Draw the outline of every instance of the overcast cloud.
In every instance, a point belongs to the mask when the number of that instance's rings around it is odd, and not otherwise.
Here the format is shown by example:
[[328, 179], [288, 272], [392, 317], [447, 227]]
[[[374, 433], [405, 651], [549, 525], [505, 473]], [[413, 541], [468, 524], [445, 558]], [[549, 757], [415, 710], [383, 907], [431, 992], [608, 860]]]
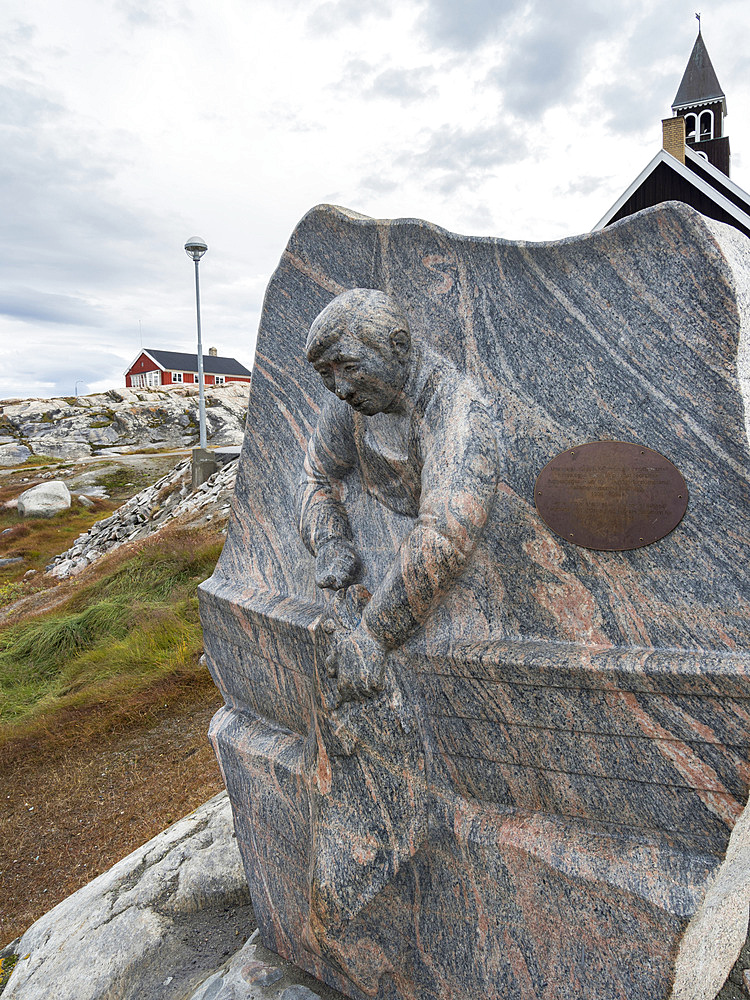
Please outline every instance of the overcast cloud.
[[[615, 0], [606, 8], [592, 0], [399, 0], [253, 1], [139, 0], [5, 0], [0, 13], [0, 59], [5, 70], [0, 86], [0, 213], [4, 243], [0, 286], [0, 396], [72, 394], [123, 384], [123, 372], [141, 347], [195, 349], [193, 267], [181, 248], [188, 236], [201, 235], [211, 248], [201, 264], [204, 342], [250, 366], [264, 290], [295, 224], [315, 203], [334, 202], [376, 217], [422, 217], [457, 232], [537, 241], [587, 232], [660, 147], [660, 121], [669, 111], [697, 32], [693, 4], [647, 5], [646, 0]], [[750, 12], [744, 0], [719, 0], [703, 17], [704, 38], [728, 100], [733, 179], [750, 190], [750, 61], [747, 56]]]

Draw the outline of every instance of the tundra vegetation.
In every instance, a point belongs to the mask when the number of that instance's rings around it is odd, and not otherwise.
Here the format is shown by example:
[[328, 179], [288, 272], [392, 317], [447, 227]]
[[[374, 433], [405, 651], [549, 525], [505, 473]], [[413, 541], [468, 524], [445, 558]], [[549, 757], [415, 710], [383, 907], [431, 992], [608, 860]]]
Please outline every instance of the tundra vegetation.
[[[206, 735], [209, 720], [220, 701], [204, 665], [196, 586], [211, 573], [223, 545], [222, 522], [199, 527], [174, 522], [149, 538], [120, 547], [75, 578], [59, 583], [44, 574], [46, 564], [96, 521], [108, 516], [121, 502], [160, 476], [161, 472], [105, 465], [97, 482], [109, 495], [88, 509], [74, 499], [71, 509], [46, 520], [23, 519], [3, 503], [34, 483], [44, 470], [34, 461], [0, 478], [0, 560], [22, 557], [23, 562], [0, 566], [0, 771], [3, 806], [3, 842], [0, 853], [0, 949], [56, 903], [223, 787]], [[67, 478], [78, 470], [55, 462], [55, 474]], [[148, 458], [161, 469], [175, 459]]]

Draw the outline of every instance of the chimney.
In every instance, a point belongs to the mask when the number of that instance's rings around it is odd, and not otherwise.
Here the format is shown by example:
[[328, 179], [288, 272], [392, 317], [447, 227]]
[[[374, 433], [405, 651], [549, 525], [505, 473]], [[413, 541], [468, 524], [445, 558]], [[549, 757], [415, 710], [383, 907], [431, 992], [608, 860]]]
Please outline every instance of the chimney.
[[685, 126], [685, 119], [681, 116], [675, 116], [662, 120], [663, 134], [663, 149], [669, 153], [682, 163], [685, 164], [685, 139], [686, 135]]
[[[209, 350], [209, 356], [213, 357], [217, 357], [218, 352], [216, 348], [214, 347], [210, 347]], [[683, 135], [684, 133], [684, 119], [683, 121]], [[684, 155], [683, 157], [683, 163], [684, 161]]]

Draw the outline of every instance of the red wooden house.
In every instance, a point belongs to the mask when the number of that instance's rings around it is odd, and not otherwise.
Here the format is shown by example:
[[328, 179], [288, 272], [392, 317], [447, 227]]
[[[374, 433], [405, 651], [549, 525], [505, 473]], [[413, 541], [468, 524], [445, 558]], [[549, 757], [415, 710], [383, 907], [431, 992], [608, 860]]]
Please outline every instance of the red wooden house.
[[[198, 383], [198, 361], [197, 354], [148, 349], [143, 349], [125, 373], [126, 386], [136, 388], [159, 387]], [[251, 372], [233, 358], [219, 357], [215, 348], [209, 348], [209, 355], [203, 355], [204, 385], [219, 385], [231, 382], [250, 382]]]

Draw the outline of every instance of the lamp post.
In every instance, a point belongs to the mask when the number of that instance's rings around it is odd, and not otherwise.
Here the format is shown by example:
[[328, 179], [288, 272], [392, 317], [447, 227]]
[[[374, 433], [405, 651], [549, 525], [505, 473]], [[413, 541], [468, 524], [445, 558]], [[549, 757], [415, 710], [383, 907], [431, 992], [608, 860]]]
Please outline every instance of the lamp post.
[[202, 349], [200, 303], [199, 270], [199, 262], [209, 247], [200, 237], [193, 237], [186, 243], [184, 248], [189, 257], [194, 261], [195, 271], [196, 306], [197, 328], [197, 350], [199, 389], [199, 447], [205, 451], [207, 447], [205, 409], [203, 360]]

